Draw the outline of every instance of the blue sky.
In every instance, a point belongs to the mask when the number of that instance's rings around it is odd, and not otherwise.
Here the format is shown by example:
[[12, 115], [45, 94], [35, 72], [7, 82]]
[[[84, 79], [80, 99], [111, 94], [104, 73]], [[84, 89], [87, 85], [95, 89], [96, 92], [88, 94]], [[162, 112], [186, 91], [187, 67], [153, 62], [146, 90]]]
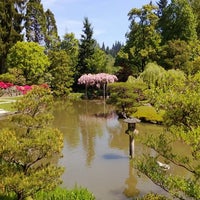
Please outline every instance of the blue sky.
[[80, 34], [82, 34], [83, 24], [84, 17], [88, 17], [89, 21], [92, 25], [94, 33], [93, 37], [94, 37], [101, 46], [104, 41], [105, 45], [111, 47], [116, 41], [125, 42], [125, 34], [129, 29], [129, 24], [127, 13], [133, 8], [141, 8], [141, 6], [150, 2], [150, 0], [41, 0], [45, 10], [50, 9], [54, 14], [56, 21], [59, 36], [62, 38], [65, 33], [69, 33], [73, 32], [76, 38], [80, 40]]

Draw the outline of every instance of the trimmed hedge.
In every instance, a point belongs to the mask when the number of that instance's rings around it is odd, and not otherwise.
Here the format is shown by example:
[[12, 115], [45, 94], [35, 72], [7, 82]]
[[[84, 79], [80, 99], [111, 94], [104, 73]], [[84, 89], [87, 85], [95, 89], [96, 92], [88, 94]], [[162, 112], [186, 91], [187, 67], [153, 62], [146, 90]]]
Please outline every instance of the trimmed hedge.
[[157, 112], [155, 108], [151, 106], [142, 106], [138, 107], [136, 112], [132, 115], [134, 115], [134, 117], [138, 118], [142, 121], [147, 122], [162, 123], [163, 121], [163, 117], [162, 117], [164, 113], [164, 111]]

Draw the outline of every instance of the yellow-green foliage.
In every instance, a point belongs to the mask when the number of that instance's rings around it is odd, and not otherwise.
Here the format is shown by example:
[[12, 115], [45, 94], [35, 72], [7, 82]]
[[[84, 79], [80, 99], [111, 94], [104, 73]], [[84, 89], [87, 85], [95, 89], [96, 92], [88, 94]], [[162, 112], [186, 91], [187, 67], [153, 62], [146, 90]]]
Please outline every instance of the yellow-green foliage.
[[137, 200], [168, 200], [170, 199], [166, 197], [161, 195], [150, 193], [141, 198], [137, 198]]
[[162, 115], [163, 117], [164, 111], [157, 112], [155, 108], [151, 106], [141, 106], [137, 108], [137, 111], [133, 114], [135, 118], [136, 117], [145, 121], [160, 122], [164, 121], [163, 120]]
[[15, 107], [17, 114], [12, 116], [11, 119], [12, 124], [15, 124], [15, 127], [0, 129], [0, 144], [0, 153], [1, 157], [0, 168], [0, 179], [2, 188], [6, 188], [5, 195], [10, 192], [13, 192], [20, 199], [24, 199], [29, 196], [32, 196], [40, 190], [53, 190], [56, 186], [61, 184], [61, 180], [60, 177], [63, 172], [63, 168], [54, 165], [53, 160], [56, 154], [57, 158], [60, 158], [63, 145], [63, 134], [57, 129], [52, 128], [51, 121], [53, 116], [52, 113], [53, 98], [51, 94], [50, 90], [36, 86], [34, 88], [15, 103]]

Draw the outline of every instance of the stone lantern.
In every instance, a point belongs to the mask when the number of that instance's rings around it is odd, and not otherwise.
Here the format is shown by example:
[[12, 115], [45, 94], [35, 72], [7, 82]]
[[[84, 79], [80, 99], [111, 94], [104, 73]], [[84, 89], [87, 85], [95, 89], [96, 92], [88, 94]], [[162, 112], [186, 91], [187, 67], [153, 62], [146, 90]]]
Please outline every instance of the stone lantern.
[[135, 118], [128, 118], [123, 121], [128, 124], [128, 129], [124, 132], [129, 135], [129, 154], [130, 158], [133, 158], [134, 156], [134, 135], [137, 134], [138, 134], [138, 130], [136, 128], [136, 123], [139, 123], [140, 121], [139, 119]]

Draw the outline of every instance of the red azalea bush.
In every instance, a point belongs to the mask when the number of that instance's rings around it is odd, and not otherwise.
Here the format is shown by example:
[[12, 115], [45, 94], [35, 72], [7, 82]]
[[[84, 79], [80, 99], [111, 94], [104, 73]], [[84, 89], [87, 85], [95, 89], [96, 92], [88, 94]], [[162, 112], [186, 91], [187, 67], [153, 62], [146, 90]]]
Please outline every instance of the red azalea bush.
[[[0, 84], [0, 96], [7, 95], [11, 96], [18, 95], [24, 95], [33, 88], [33, 86], [27, 85], [21, 86], [15, 85], [11, 83], [6, 83], [1, 81]], [[41, 84], [40, 86], [44, 88], [48, 88], [50, 87], [46, 84]]]
[[6, 89], [13, 86], [13, 84], [11, 83], [0, 82], [0, 89]]

